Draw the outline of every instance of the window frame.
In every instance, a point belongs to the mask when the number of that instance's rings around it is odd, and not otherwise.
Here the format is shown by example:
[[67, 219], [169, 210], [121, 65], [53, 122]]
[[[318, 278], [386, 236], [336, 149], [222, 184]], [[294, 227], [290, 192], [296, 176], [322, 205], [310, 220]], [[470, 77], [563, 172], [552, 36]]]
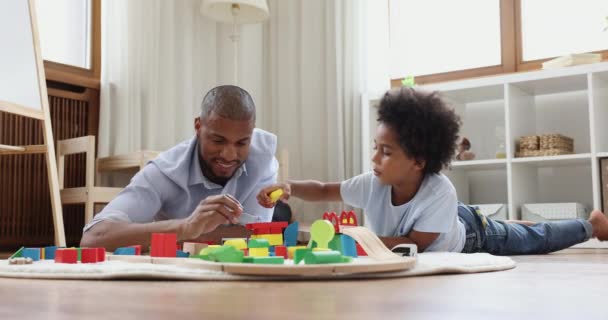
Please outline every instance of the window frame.
[[[501, 55], [501, 64], [499, 65], [453, 71], [442, 73], [431, 74], [415, 76], [415, 80], [416, 84], [424, 84], [480, 77], [508, 73], [528, 71], [541, 69], [543, 62], [553, 59], [554, 57], [529, 61], [523, 61], [523, 50], [521, 20], [521, 0], [500, 0]], [[403, 78], [391, 79], [391, 87], [400, 87]], [[602, 54], [602, 60], [608, 59], [608, 49], [594, 52]]]
[[101, 0], [91, 0], [91, 46], [90, 55], [91, 67], [88, 69], [47, 60], [43, 61], [45, 71], [46, 79], [76, 85], [82, 86], [99, 90], [100, 86], [101, 60]]

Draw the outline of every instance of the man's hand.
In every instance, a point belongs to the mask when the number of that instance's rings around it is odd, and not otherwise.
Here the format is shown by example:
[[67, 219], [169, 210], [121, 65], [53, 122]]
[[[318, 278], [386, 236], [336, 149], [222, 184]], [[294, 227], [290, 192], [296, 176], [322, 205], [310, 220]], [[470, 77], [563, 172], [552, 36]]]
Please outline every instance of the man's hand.
[[268, 208], [272, 208], [277, 203], [271, 200], [270, 193], [278, 189], [282, 189], [283, 193], [280, 198], [282, 200], [288, 200], [291, 194], [291, 187], [289, 183], [277, 183], [279, 184], [274, 184], [266, 187], [262, 189], [259, 193], [257, 197], [258, 203], [262, 206]]
[[239, 217], [242, 213], [243, 209], [239, 201], [230, 195], [226, 194], [211, 196], [201, 201], [191, 215], [182, 221], [181, 231], [179, 238], [184, 240], [197, 238], [203, 234], [208, 233], [214, 230], [220, 225], [231, 223], [237, 224], [239, 221]]

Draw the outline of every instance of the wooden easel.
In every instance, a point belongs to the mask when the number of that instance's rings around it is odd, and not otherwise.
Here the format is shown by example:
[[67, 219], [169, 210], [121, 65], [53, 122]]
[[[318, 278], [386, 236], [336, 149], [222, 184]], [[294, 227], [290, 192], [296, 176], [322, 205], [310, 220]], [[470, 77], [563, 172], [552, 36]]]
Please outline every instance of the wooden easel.
[[0, 0], [0, 41], [2, 52], [0, 56], [0, 111], [10, 113], [41, 120], [44, 141], [43, 145], [12, 146], [6, 145], [0, 145], [0, 155], [11, 154], [22, 154], [45, 153], [49, 183], [50, 197], [53, 214], [55, 241], [56, 246], [66, 246], [61, 202], [60, 198], [57, 167], [53, 142], [53, 137], [44, 70], [39, 42], [35, 11], [34, 0]]

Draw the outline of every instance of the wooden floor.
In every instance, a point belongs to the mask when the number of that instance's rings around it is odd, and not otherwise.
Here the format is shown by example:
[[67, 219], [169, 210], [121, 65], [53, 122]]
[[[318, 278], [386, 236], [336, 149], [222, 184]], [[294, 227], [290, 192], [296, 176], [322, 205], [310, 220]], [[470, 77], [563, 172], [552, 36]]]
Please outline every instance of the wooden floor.
[[512, 257], [519, 263], [514, 270], [466, 275], [448, 275], [379, 280], [356, 281], [246, 282], [113, 281], [77, 281], [0, 279], [0, 319], [239, 319], [451, 319], [608, 319], [608, 249], [569, 249], [549, 255]]

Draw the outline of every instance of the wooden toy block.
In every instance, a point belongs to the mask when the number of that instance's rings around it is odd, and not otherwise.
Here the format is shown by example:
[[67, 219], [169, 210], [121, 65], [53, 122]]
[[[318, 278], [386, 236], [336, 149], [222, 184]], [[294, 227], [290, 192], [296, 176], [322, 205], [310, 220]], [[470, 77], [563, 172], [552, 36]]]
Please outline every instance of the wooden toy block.
[[81, 261], [81, 248], [73, 248], [77, 250], [77, 261]]
[[136, 249], [132, 247], [119, 247], [121, 248], [117, 248], [113, 253], [113, 255], [136, 255]]
[[39, 248], [24, 248], [22, 251], [22, 257], [28, 257], [32, 259], [34, 261], [38, 261], [40, 260], [41, 252], [40, 254], [41, 249]]
[[22, 257], [22, 253], [25, 248], [26, 247], [22, 247], [19, 249], [8, 258], [15, 258]]
[[258, 235], [257, 234], [256, 239], [264, 239], [268, 240], [269, 246], [283, 245], [283, 236], [280, 232], [279, 234], [264, 234]]
[[252, 263], [255, 264], [284, 264], [284, 258], [275, 256], [276, 257], [253, 257], [253, 259]]
[[269, 246], [269, 241], [266, 239], [250, 239], [248, 243], [248, 248], [268, 248]]
[[284, 193], [282, 189], [276, 189], [268, 195], [270, 199], [273, 203], [278, 201]]
[[270, 228], [268, 227], [259, 227], [261, 228], [256, 228], [251, 231], [253, 231], [253, 235], [266, 234], [270, 233]]
[[281, 236], [283, 232], [283, 228], [277, 227], [271, 227], [269, 231], [269, 234], [281, 234]]
[[328, 221], [334, 226], [335, 232], [336, 233], [340, 232], [339, 231], [339, 220], [335, 212], [330, 212], [332, 213], [325, 212], [322, 217], [323, 220], [327, 220]]
[[98, 262], [97, 257], [97, 248], [82, 248], [81, 251], [81, 263], [96, 263]]
[[269, 248], [267, 247], [263, 248], [249, 248], [248, 250], [249, 256], [258, 257], [269, 256]]
[[61, 249], [57, 249], [55, 255], [55, 260], [54, 258], [55, 263], [63, 263], [76, 264], [78, 260], [78, 252], [79, 251], [74, 248], [59, 248]]
[[345, 226], [358, 226], [357, 217], [354, 211], [351, 211], [347, 212], [343, 211], [340, 216], [340, 225]]
[[133, 248], [135, 248], [135, 252], [134, 255], [141, 255], [141, 245], [133, 245], [128, 247]]
[[188, 253], [192, 256], [193, 255], [197, 255], [200, 251], [208, 246], [208, 244], [204, 243], [188, 242], [184, 242], [183, 245], [183, 251]]
[[244, 256], [243, 261], [243, 263], [253, 263], [254, 258], [255, 258], [257, 257], [248, 256]]
[[284, 230], [283, 236], [284, 234], [284, 246], [288, 247], [297, 245], [297, 240], [299, 224], [298, 222], [295, 222], [291, 224]]
[[287, 249], [285, 246], [279, 245], [274, 247], [274, 252], [275, 256], [279, 257], [279, 256], [284, 258], [287, 259], [288, 257], [287, 253]]
[[358, 256], [367, 256], [367, 254], [364, 249], [363, 249], [359, 243], [354, 244], [356, 245], [356, 252]]
[[176, 257], [177, 243], [177, 239], [176, 234], [172, 233], [152, 233], [150, 256], [155, 257]]
[[49, 260], [54, 260], [55, 256], [55, 253], [58, 248], [57, 246], [48, 246], [43, 248], [44, 254], [44, 258], [42, 259]]
[[289, 246], [288, 248], [287, 246], [288, 255], [288, 259], [294, 259], [296, 249], [304, 249], [308, 247], [304, 246]]
[[97, 249], [96, 247], [97, 257], [97, 261], [100, 262], [104, 262], [106, 259], [106, 249], [102, 247], [98, 247]]
[[342, 256], [340, 252], [332, 250], [326, 251], [312, 251], [307, 253], [304, 258], [304, 264], [319, 264], [338, 263], [342, 263]]
[[343, 256], [357, 257], [357, 253], [354, 239], [348, 235], [340, 234], [336, 234], [329, 244], [329, 248], [333, 250], [341, 252]]
[[294, 264], [298, 264], [305, 258], [306, 254], [312, 251], [311, 249], [305, 247], [303, 248], [299, 248], [295, 250], [294, 257]]
[[244, 256], [248, 256], [249, 252], [248, 253], [248, 248], [244, 248], [246, 249], [241, 249], [242, 252], [243, 250]]
[[181, 250], [176, 250], [176, 257], [179, 258], [187, 258], [191, 255], [190, 254]]
[[208, 253], [208, 256], [212, 261], [223, 262], [242, 263], [244, 255], [242, 251], [231, 246], [226, 245], [218, 248], [214, 248], [211, 252]]
[[231, 246], [239, 250], [246, 249], [247, 247], [247, 243], [245, 238], [236, 238], [234, 239], [229, 239], [224, 242], [224, 246], [225, 245]]

